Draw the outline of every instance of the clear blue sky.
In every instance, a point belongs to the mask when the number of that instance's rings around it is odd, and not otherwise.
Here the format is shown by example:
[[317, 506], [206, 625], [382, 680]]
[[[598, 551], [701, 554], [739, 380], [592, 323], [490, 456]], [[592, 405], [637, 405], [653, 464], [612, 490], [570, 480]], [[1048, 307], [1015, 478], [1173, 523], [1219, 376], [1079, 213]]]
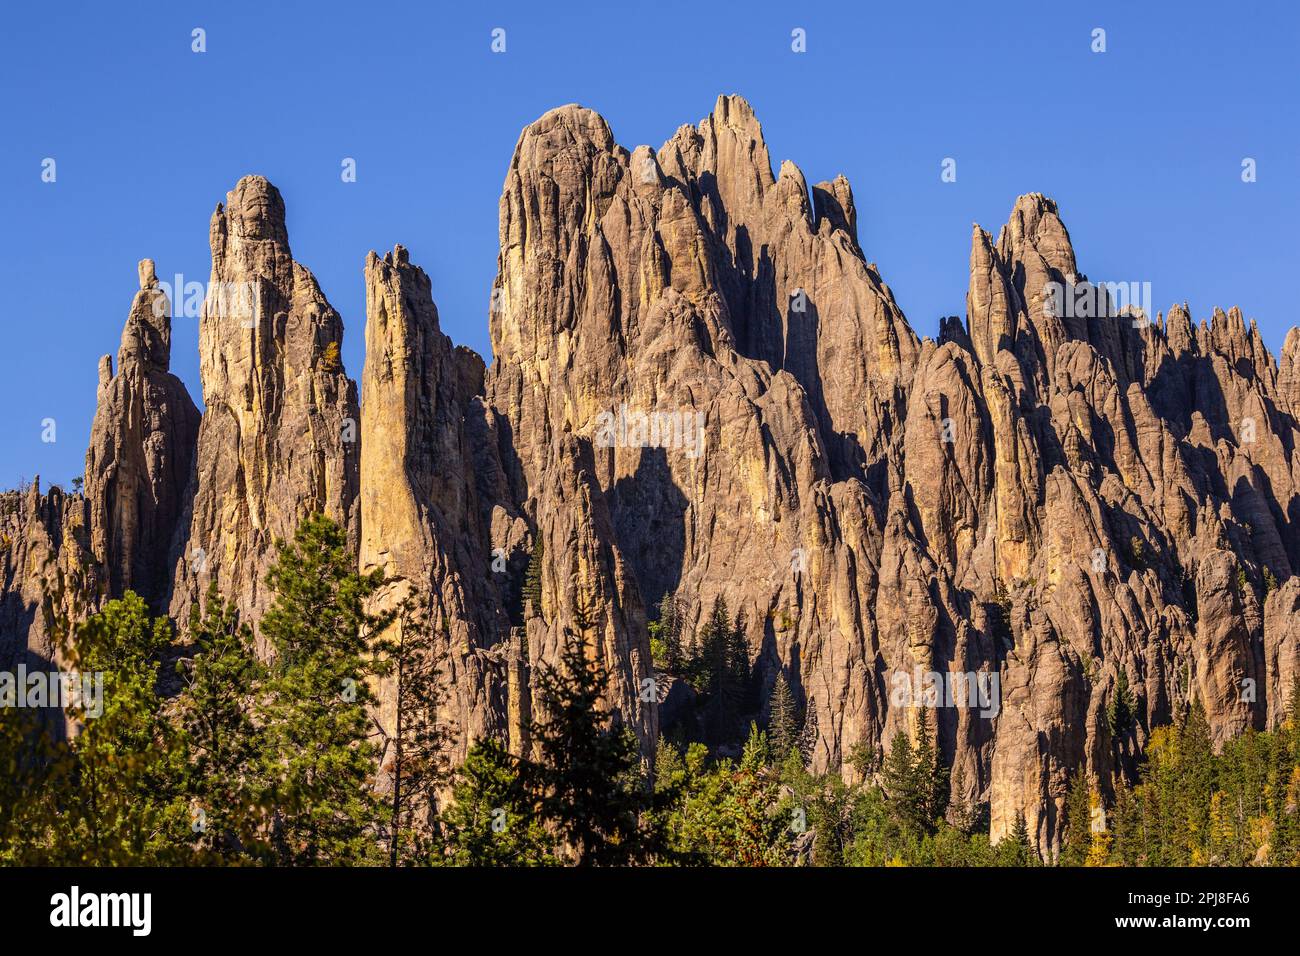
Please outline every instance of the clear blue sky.
[[[747, 96], [764, 126], [775, 163], [792, 158], [812, 183], [844, 172], [855, 187], [862, 241], [919, 333], [934, 335], [940, 315], [964, 313], [971, 222], [997, 232], [1019, 193], [1041, 191], [1057, 199], [1085, 272], [1095, 280], [1151, 282], [1157, 308], [1187, 299], [1197, 319], [1235, 303], [1258, 321], [1275, 353], [1296, 315], [1300, 152], [1297, 106], [1300, 17], [1295, 3], [977, 3], [744, 3], [247, 3], [7, 4], [0, 41], [0, 488], [40, 473], [46, 485], [80, 475], [94, 407], [97, 358], [116, 349], [142, 257], [155, 258], [159, 275], [207, 281], [209, 214], [242, 174], [263, 173], [285, 195], [293, 254], [313, 271], [346, 324], [343, 359], [354, 378], [362, 366], [364, 254], [402, 242], [431, 276], [445, 331], [488, 356], [488, 295], [496, 267], [498, 195], [520, 128], [551, 107], [574, 101], [602, 112], [625, 146], [660, 145], [681, 123], [700, 121], [721, 91]], [[194, 319], [175, 322], [173, 367], [201, 403]], [[1242, 157], [1257, 159], [1258, 182], [1241, 183]], [[957, 183], [939, 182], [944, 157], [957, 159]], [[342, 158], [357, 159], [357, 183], [340, 181]], [[791, 53], [791, 30], [807, 30], [807, 53]], [[1107, 53], [1090, 52], [1093, 28], [1106, 29]], [[190, 52], [194, 27], [206, 29], [207, 53]], [[506, 29], [506, 53], [491, 53], [491, 30]], [[57, 442], [42, 443], [42, 419], [57, 420]], [[57, 161], [57, 182], [40, 181], [45, 157]]]

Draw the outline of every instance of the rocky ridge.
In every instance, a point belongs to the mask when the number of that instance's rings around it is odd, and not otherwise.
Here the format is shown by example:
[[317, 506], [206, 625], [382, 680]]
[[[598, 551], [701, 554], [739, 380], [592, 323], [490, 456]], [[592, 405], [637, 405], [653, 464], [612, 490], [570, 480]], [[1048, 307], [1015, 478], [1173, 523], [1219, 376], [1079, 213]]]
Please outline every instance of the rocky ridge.
[[[762, 696], [783, 671], [815, 727], [812, 763], [851, 776], [854, 748], [882, 746], [927, 718], [963, 797], [988, 806], [995, 841], [1022, 811], [1044, 854], [1055, 849], [1069, 778], [1083, 771], [1105, 792], [1115, 772], [1131, 772], [1151, 729], [1200, 699], [1216, 740], [1279, 721], [1300, 666], [1300, 457], [1300, 330], [1292, 329], [1277, 361], [1236, 308], [1194, 325], [1186, 304], [1157, 316], [1062, 310], [1051, 289], [1089, 288], [1055, 203], [1038, 193], [1020, 197], [998, 236], [973, 228], [965, 320], [945, 319], [936, 339], [917, 337], [858, 240], [853, 192], [844, 177], [811, 186], [791, 161], [774, 171], [757, 119], [744, 99], [724, 96], [700, 125], [683, 127], [659, 149], [619, 147], [602, 117], [574, 105], [552, 110], [522, 131], [500, 197], [500, 255], [490, 314], [492, 367], [441, 333], [430, 280], [401, 247], [366, 260], [367, 320], [361, 403], [337, 356], [343, 325], [308, 270], [291, 258], [280, 193], [260, 176], [243, 178], [212, 217], [213, 278], [201, 325], [202, 421], [167, 367], [170, 343], [145, 263], [117, 366], [105, 359], [83, 497], [33, 490], [0, 495], [0, 652], [43, 654], [41, 568], [81, 569], [110, 596], [132, 586], [180, 621], [211, 579], [253, 619], [266, 607], [263, 577], [274, 546], [307, 512], [325, 511], [349, 529], [362, 569], [384, 567], [392, 581], [380, 599], [390, 606], [414, 591], [427, 599], [446, 648], [448, 695], [444, 715], [461, 753], [473, 737], [497, 733], [522, 749], [534, 666], [555, 658], [563, 631], [576, 627], [611, 674], [608, 703], [652, 751], [659, 724], [646, 611], [674, 592], [699, 616], [719, 594], [743, 617]], [[982, 706], [918, 707], [899, 687], [927, 672], [997, 690]], [[540, 607], [519, 605], [518, 583], [530, 553], [544, 552]]]

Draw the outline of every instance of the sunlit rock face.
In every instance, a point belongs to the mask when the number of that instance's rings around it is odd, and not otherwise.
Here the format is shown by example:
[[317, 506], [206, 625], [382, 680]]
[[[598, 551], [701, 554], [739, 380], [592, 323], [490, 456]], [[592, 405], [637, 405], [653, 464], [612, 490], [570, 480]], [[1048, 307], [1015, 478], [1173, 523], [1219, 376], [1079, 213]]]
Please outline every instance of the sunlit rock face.
[[[1300, 333], [1293, 329], [1277, 361], [1236, 308], [1196, 324], [1185, 304], [1161, 314], [1125, 308], [1083, 272], [1057, 204], [1038, 193], [1018, 198], [998, 235], [973, 227], [965, 318], [945, 318], [934, 340], [914, 333], [858, 236], [855, 195], [844, 177], [811, 186], [792, 161], [774, 166], [752, 108], [728, 95], [697, 126], [683, 126], [660, 149], [621, 147], [600, 115], [574, 105], [550, 111], [521, 132], [499, 205], [500, 254], [489, 306], [491, 365], [441, 333], [432, 282], [401, 247], [366, 259], [365, 357], [360, 400], [339, 359], [343, 322], [289, 248], [281, 194], [261, 177], [243, 178], [212, 217], [212, 284], [201, 321], [202, 422], [167, 372], [168, 325], [157, 317], [150, 267], [129, 318], [116, 373], [104, 363], [84, 498], [34, 491], [0, 497], [5, 536], [0, 621], [9, 648], [39, 646], [40, 567], [90, 567], [99, 594], [139, 586], [180, 622], [211, 580], [254, 621], [270, 601], [263, 579], [275, 546], [308, 512], [326, 512], [346, 527], [362, 570], [384, 569], [391, 580], [375, 601], [386, 608], [414, 595], [426, 604], [445, 664], [444, 718], [460, 755], [474, 738], [492, 733], [525, 753], [538, 673], [573, 631], [610, 675], [604, 701], [652, 755], [662, 716], [646, 621], [665, 594], [677, 594], [697, 623], [718, 595], [742, 618], [755, 675], [753, 720], [780, 672], [808, 711], [814, 768], [855, 775], [850, 756], [930, 723], [962, 798], [987, 805], [995, 841], [1023, 814], [1044, 855], [1055, 851], [1069, 780], [1083, 772], [1106, 796], [1117, 771], [1131, 774], [1152, 730], [1200, 700], [1216, 741], [1279, 721], [1300, 666], [1297, 418], [1300, 414]], [[544, 555], [534, 598], [521, 600], [523, 572], [532, 553]], [[380, 725], [391, 718], [391, 689], [381, 689]]]
[[[898, 730], [914, 731], [927, 695], [900, 692], [948, 672], [997, 693], [993, 706], [938, 705], [924, 710], [969, 798], [988, 802], [995, 841], [1022, 811], [1045, 853], [1056, 846], [1068, 777], [1082, 770], [1105, 791], [1116, 768], [1131, 769], [1151, 727], [1201, 699], [1217, 739], [1276, 720], [1297, 661], [1287, 582], [1297, 555], [1296, 334], [1289, 337], [1280, 369], [1236, 309], [1195, 327], [1184, 305], [1161, 317], [1127, 310], [1083, 275], [1056, 203], [1038, 194], [1019, 197], [998, 237], [974, 228], [966, 322], [945, 319], [937, 341], [918, 339], [859, 243], [852, 189], [843, 177], [812, 187], [788, 160], [775, 172], [754, 113], [739, 97], [721, 97], [711, 115], [654, 150], [621, 148], [600, 116], [572, 105], [549, 112], [520, 135], [500, 202], [501, 251], [491, 319], [494, 362], [487, 372], [487, 404], [509, 423], [516, 489], [531, 522], [546, 521], [544, 498], [557, 455], [588, 448], [613, 535], [607, 550], [627, 566], [641, 607], [674, 590], [700, 615], [719, 593], [743, 616], [764, 691], [782, 668], [816, 724], [815, 764], [852, 774], [847, 759], [856, 744], [888, 747]], [[1136, 717], [1112, 729], [1107, 715], [1123, 675]]]
[[344, 526], [354, 547], [358, 539], [359, 411], [355, 383], [345, 375], [340, 355], [344, 324], [307, 268], [291, 257], [281, 193], [262, 176], [242, 178], [213, 213], [210, 229], [212, 272], [200, 322], [200, 368], [205, 406], [199, 431], [183, 550], [176, 564], [171, 611], [178, 620], [187, 620], [189, 606], [214, 581], [247, 619], [256, 620], [270, 603], [264, 576], [274, 559], [276, 539], [290, 539], [298, 523], [310, 513], [324, 513]]

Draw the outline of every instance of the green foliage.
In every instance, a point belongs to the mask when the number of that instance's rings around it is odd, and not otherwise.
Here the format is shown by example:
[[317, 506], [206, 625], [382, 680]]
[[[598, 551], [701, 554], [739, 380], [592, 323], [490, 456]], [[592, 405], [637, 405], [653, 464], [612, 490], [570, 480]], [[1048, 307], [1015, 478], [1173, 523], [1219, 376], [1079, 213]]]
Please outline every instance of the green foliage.
[[607, 679], [602, 665], [587, 654], [585, 614], [577, 613], [578, 628], [566, 630], [559, 666], [543, 665], [538, 676], [537, 690], [542, 718], [533, 725], [531, 733], [539, 759], [523, 766], [525, 786], [535, 798], [540, 818], [560, 839], [568, 855], [579, 866], [625, 865], [650, 862], [665, 846], [655, 820], [652, 791], [643, 778], [637, 740], [630, 728], [615, 721], [600, 703]]
[[1134, 726], [1136, 703], [1129, 685], [1126, 671], [1122, 665], [1118, 671], [1115, 685], [1107, 704], [1106, 714], [1108, 726], [1112, 740], [1121, 736]]
[[36, 831], [26, 837], [45, 863], [89, 865], [163, 865], [189, 862], [190, 815], [185, 792], [185, 760], [181, 733], [165, 719], [157, 687], [160, 657], [173, 641], [167, 620], [151, 618], [144, 601], [129, 591], [78, 626], [68, 648], [69, 669], [85, 676], [103, 674], [102, 702], [85, 701], [64, 711], [76, 727], [59, 749], [42, 795], [47, 804], [35, 814]]
[[[745, 718], [749, 662], [743, 626], [716, 600], [697, 640], [686, 638], [684, 607], [661, 604], [658, 636], [680, 647], [680, 672], [699, 681], [702, 713], [730, 725], [709, 735], [730, 747], [748, 726], [743, 750], [660, 740], [651, 782], [631, 731], [609, 707], [606, 675], [591, 651], [599, 643], [580, 609], [557, 664], [537, 671], [538, 720], [531, 729], [534, 752], [518, 758], [492, 740], [479, 740], [452, 777], [446, 764], [447, 736], [440, 724], [442, 635], [414, 600], [383, 616], [369, 612], [381, 575], [358, 575], [341, 529], [319, 515], [304, 522], [267, 577], [276, 597], [259, 628], [272, 653], [268, 664], [258, 658], [249, 626], [213, 590], [192, 613], [184, 645], [130, 593], [76, 625], [49, 617], [68, 667], [103, 678], [102, 714], [87, 701], [63, 714], [0, 706], [0, 863], [31, 865], [311, 864], [598, 865], [687, 863], [723, 866], [812, 865], [1041, 866], [1023, 811], [1003, 839], [991, 845], [983, 807], [957, 771], [951, 787], [925, 710], [883, 755], [863, 740], [847, 754], [849, 785], [838, 768], [813, 773], [805, 764], [797, 708], [784, 673], [778, 673], [767, 703], [767, 731]], [[1282, 726], [1224, 741], [1216, 754], [1206, 713], [1194, 702], [1175, 725], [1153, 729], [1133, 779], [1096, 780], [1079, 766], [1068, 781], [1059, 864], [1080, 866], [1299, 865], [1300, 861], [1300, 685], [1294, 682]], [[1107, 697], [1106, 719], [1116, 739], [1132, 730], [1138, 715], [1126, 672], [1119, 671]], [[162, 663], [177, 658], [178, 688], [165, 700]], [[387, 707], [378, 713], [374, 689], [382, 688]], [[449, 779], [451, 800], [434, 812]]]
[[749, 680], [749, 660], [743, 615], [731, 620], [725, 599], [719, 595], [715, 600], [710, 614], [700, 633], [699, 655], [696, 670], [705, 699], [703, 709], [706, 740], [716, 746], [736, 740], [740, 733], [745, 691]]
[[177, 663], [184, 687], [177, 702], [176, 719], [185, 742], [187, 754], [187, 792], [191, 802], [193, 841], [200, 856], [229, 863], [266, 857], [268, 850], [261, 838], [264, 827], [263, 787], [257, 767], [265, 735], [252, 716], [252, 702], [266, 672], [255, 655], [251, 628], [239, 622], [234, 607], [221, 601], [214, 581], [207, 594], [205, 614], [196, 604], [192, 606], [189, 635], [194, 647], [193, 657]]
[[648, 624], [653, 660], [656, 667], [674, 676], [685, 676], [687, 659], [683, 635], [685, 624], [686, 609], [674, 594], [668, 592], [660, 601], [657, 619]]
[[671, 808], [661, 816], [667, 841], [675, 856], [682, 861], [714, 866], [769, 866], [790, 862], [790, 809], [782, 803], [779, 775], [767, 766], [769, 755], [766, 738], [754, 727], [739, 763], [726, 758], [710, 765], [707, 748], [701, 743], [690, 744], [684, 755], [671, 745], [661, 740], [656, 761], [656, 790], [661, 802]]
[[1149, 565], [1148, 558], [1145, 545], [1142, 539], [1136, 535], [1131, 537], [1129, 544], [1129, 563], [1132, 568], [1139, 570], [1145, 570]]
[[520, 762], [494, 741], [484, 738], [471, 747], [465, 761], [455, 773], [451, 804], [439, 818], [445, 841], [445, 850], [441, 860], [452, 865], [487, 866], [530, 866], [553, 865], [557, 862], [554, 841], [540, 823], [530, 796], [525, 790], [520, 778]]
[[521, 600], [524, 615], [540, 616], [542, 612], [542, 576], [545, 557], [544, 543], [539, 532], [536, 536], [533, 550], [527, 565], [524, 581], [521, 591]]
[[432, 851], [432, 806], [436, 791], [449, 777], [447, 754], [453, 742], [448, 729], [438, 721], [438, 712], [446, 696], [441, 680], [442, 658], [438, 637], [431, 624], [428, 603], [409, 597], [398, 610], [396, 621], [385, 638], [375, 643], [373, 648], [378, 657], [376, 668], [391, 691], [393, 703], [392, 725], [381, 727], [383, 741], [380, 762], [388, 789], [387, 802], [389, 810], [386, 840], [390, 867], [427, 859]]
[[1037, 852], [1033, 847], [1029, 834], [1024, 812], [1017, 810], [1012, 831], [994, 847], [997, 865], [1022, 867], [1038, 864]]
[[696, 632], [689, 628], [690, 611], [682, 600], [670, 592], [661, 600], [657, 619], [649, 624], [652, 656], [656, 667], [684, 682], [691, 689], [672, 723], [662, 729], [681, 743], [703, 742], [719, 753], [734, 756], [739, 752], [745, 728], [758, 709], [754, 699], [746, 623], [743, 613], [731, 618], [725, 598], [718, 595]]
[[61, 804], [72, 782], [69, 777], [74, 767], [66, 742], [56, 735], [50, 721], [38, 712], [5, 706], [0, 708], [0, 864], [32, 866], [75, 861], [66, 859], [67, 848], [55, 844], [57, 817], [62, 814]]
[[273, 805], [271, 836], [276, 862], [282, 865], [351, 865], [376, 862], [379, 846], [374, 830], [387, 824], [388, 810], [373, 789], [378, 750], [369, 738], [368, 708], [375, 703], [369, 681], [378, 671], [369, 644], [392, 620], [367, 613], [366, 603], [382, 581], [382, 572], [358, 575], [342, 529], [326, 517], [314, 514], [301, 524], [292, 543], [280, 543], [278, 559], [266, 577], [277, 598], [261, 621], [261, 632], [275, 650], [264, 694], [265, 748], [260, 761]]
[[802, 724], [798, 707], [783, 671], [778, 673], [771, 692], [768, 705], [769, 713], [767, 731], [773, 753], [782, 760], [798, 747]]
[[1092, 842], [1091, 821], [1091, 791], [1085, 769], [1079, 766], [1072, 775], [1066, 805], [1064, 835], [1059, 861], [1064, 865], [1083, 866], [1087, 861]]
[[[1087, 853], [1081, 853], [1082, 836], [1070, 835], [1061, 860], [1067, 864], [1148, 866], [1257, 865], [1295, 865], [1300, 862], [1300, 800], [1300, 740], [1293, 717], [1273, 732], [1250, 731], [1224, 744], [1219, 754], [1214, 752], [1204, 711], [1197, 701], [1176, 725], [1153, 730], [1138, 784], [1131, 788], [1117, 780], [1114, 800], [1105, 813], [1106, 831], [1092, 835]], [[1068, 814], [1073, 822], [1083, 798], [1072, 792]], [[1079, 832], [1071, 821], [1069, 833]]]
[[1014, 635], [1012, 627], [1012, 618], [1013, 602], [1010, 594], [1002, 584], [998, 583], [995, 590], [995, 599], [990, 613], [991, 627], [994, 637], [1007, 649], [1014, 647]]
[[922, 708], [917, 719], [917, 738], [915, 746], [905, 731], [897, 731], [882, 769], [882, 783], [892, 811], [901, 827], [919, 834], [934, 834], [946, 808], [948, 793], [948, 778], [933, 742], [926, 708]]

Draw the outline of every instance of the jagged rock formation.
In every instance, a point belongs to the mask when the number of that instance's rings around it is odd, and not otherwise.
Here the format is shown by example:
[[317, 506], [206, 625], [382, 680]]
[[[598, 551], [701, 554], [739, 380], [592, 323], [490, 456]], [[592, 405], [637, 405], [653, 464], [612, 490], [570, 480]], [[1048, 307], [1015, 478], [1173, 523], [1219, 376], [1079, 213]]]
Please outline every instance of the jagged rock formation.
[[[854, 748], [886, 746], [927, 719], [966, 799], [987, 803], [996, 841], [1022, 812], [1043, 853], [1054, 852], [1069, 781], [1081, 772], [1106, 793], [1116, 773], [1132, 773], [1151, 729], [1200, 700], [1216, 740], [1279, 721], [1300, 668], [1300, 456], [1300, 330], [1290, 332], [1277, 362], [1236, 308], [1195, 326], [1185, 304], [1157, 317], [1118, 311], [1083, 275], [1055, 203], [1037, 193], [1020, 197], [998, 236], [973, 228], [966, 319], [945, 318], [935, 340], [915, 334], [856, 236], [856, 204], [845, 178], [809, 187], [793, 162], [773, 169], [753, 110], [739, 97], [723, 97], [700, 125], [682, 127], [660, 150], [621, 148], [600, 116], [574, 105], [550, 111], [521, 133], [499, 203], [501, 251], [490, 316], [492, 367], [441, 334], [430, 281], [401, 248], [367, 260], [366, 360], [360, 409], [336, 356], [343, 326], [308, 272], [290, 257], [280, 194], [260, 177], [242, 179], [212, 219], [213, 281], [200, 330], [205, 409], [175, 543], [147, 545], [172, 521], [173, 479], [187, 435], [183, 392], [140, 404], [138, 380], [166, 372], [152, 350], [147, 287], [137, 296], [116, 377], [104, 384], [86, 482], [90, 502], [32, 493], [4, 496], [3, 635], [24, 640], [41, 597], [36, 566], [75, 558], [82, 524], [113, 589], [154, 579], [156, 557], [177, 565], [169, 608], [178, 621], [210, 578], [254, 621], [267, 604], [262, 580], [274, 542], [310, 511], [326, 511], [349, 527], [362, 569], [383, 567], [391, 578], [380, 605], [421, 594], [446, 651], [448, 694], [444, 715], [461, 751], [479, 734], [503, 734], [522, 753], [537, 665], [554, 660], [564, 631], [577, 631], [611, 674], [607, 702], [652, 751], [659, 725], [645, 612], [672, 591], [698, 616], [721, 594], [744, 617], [751, 657], [764, 692], [783, 671], [815, 727], [814, 766], [851, 775]], [[987, 694], [931, 703], [915, 683], [928, 672]], [[544, 554], [537, 601], [521, 601], [519, 587], [530, 553]], [[154, 507], [132, 514], [128, 480]], [[1076, 289], [1100, 307], [1077, 309]]]
[[200, 321], [200, 372], [203, 384], [204, 410], [198, 437], [190, 507], [184, 519], [187, 544], [176, 565], [172, 615], [186, 620], [189, 605], [214, 581], [248, 619], [257, 620], [270, 602], [263, 577], [273, 560], [276, 539], [289, 539], [302, 518], [315, 511], [326, 514], [347, 528], [351, 542], [357, 542], [358, 446], [358, 408], [355, 384], [345, 375], [339, 355], [344, 325], [308, 269], [292, 258], [285, 222], [285, 206], [278, 190], [262, 177], [242, 178], [213, 214], [209, 234], [214, 266]]
[[12, 671], [21, 662], [32, 671], [62, 664], [67, 623], [95, 604], [104, 586], [91, 557], [85, 498], [68, 494], [55, 486], [42, 495], [39, 476], [28, 489], [0, 493], [0, 670]]
[[[1193, 330], [1184, 308], [1154, 322], [1113, 314], [1054, 314], [1049, 283], [1084, 284], [1054, 203], [1039, 195], [1021, 197], [997, 240], [975, 228], [966, 324], [946, 320], [938, 341], [918, 341], [857, 241], [852, 191], [842, 178], [812, 189], [789, 161], [774, 178], [754, 113], [740, 99], [726, 96], [698, 127], [685, 127], [657, 152], [620, 148], [599, 116], [574, 106], [551, 111], [523, 132], [501, 198], [501, 253], [487, 401], [509, 420], [525, 487], [543, 485], [566, 433], [589, 438], [615, 533], [609, 547], [630, 566], [644, 604], [673, 589], [702, 611], [718, 593], [746, 613], [753, 656], [769, 677], [783, 667], [817, 722], [816, 764], [844, 768], [853, 745], [885, 743], [920, 717], [891, 694], [899, 676], [924, 671], [995, 674], [1001, 687], [996, 716], [957, 706], [931, 711], [943, 750], [975, 798], [989, 801], [995, 840], [1022, 810], [1045, 852], [1053, 848], [1069, 775], [1085, 771], [1105, 790], [1116, 768], [1129, 768], [1149, 729], [1199, 696], [1218, 739], [1277, 715], [1279, 688], [1295, 662], [1290, 627], [1265, 635], [1264, 592], [1290, 576], [1297, 543], [1295, 357], [1300, 348], [1292, 334], [1280, 372], [1236, 311]], [[701, 424], [702, 439], [598, 441], [607, 412], [684, 413]], [[1108, 715], [1123, 670], [1138, 717], [1112, 729]], [[1273, 597], [1276, 618], [1286, 617], [1284, 597]]]
[[140, 286], [123, 331], [116, 376], [109, 354], [100, 359], [97, 407], [86, 461], [84, 494], [88, 504], [91, 545], [113, 598], [133, 589], [159, 612], [166, 611], [176, 555], [172, 548], [189, 480], [200, 416], [182, 382], [169, 372], [171, 345], [170, 304], [158, 285], [152, 260], [139, 263]]
[[[502, 661], [491, 653], [508, 632], [503, 572], [493, 573], [490, 534], [494, 495], [490, 487], [482, 504], [475, 476], [473, 440], [467, 418], [482, 418], [483, 361], [469, 349], [456, 348], [440, 330], [429, 279], [400, 245], [381, 259], [371, 253], [365, 268], [367, 297], [366, 362], [362, 378], [360, 484], [360, 567], [365, 572], [382, 567], [390, 582], [377, 597], [377, 609], [394, 607], [411, 593], [427, 599], [426, 619], [439, 635], [447, 685], [443, 721], [455, 728], [461, 758], [467, 741], [502, 730]], [[391, 734], [393, 696], [390, 689], [382, 693], [381, 723]], [[524, 534], [522, 519], [514, 514], [509, 524]]]
[[[379, 607], [391, 607], [414, 591], [429, 601], [428, 618], [443, 642], [447, 690], [446, 722], [457, 730], [458, 750], [485, 733], [507, 731], [506, 708], [532, 709], [532, 700], [510, 700], [507, 667], [512, 665], [509, 640], [514, 623], [516, 644], [524, 641], [522, 611], [515, 587], [535, 541], [525, 510], [549, 554], [560, 556], [546, 565], [542, 606], [527, 618], [525, 661], [557, 660], [563, 629], [576, 626], [577, 602], [585, 601], [593, 654], [600, 654], [612, 677], [611, 696], [620, 713], [632, 716], [648, 745], [656, 739], [651, 709], [639, 707], [639, 680], [650, 673], [644, 614], [638, 604], [622, 606], [635, 587], [607, 548], [609, 518], [578, 447], [566, 447], [559, 453], [537, 500], [516, 500], [502, 464], [497, 419], [482, 401], [484, 367], [477, 354], [454, 346], [440, 330], [428, 278], [400, 245], [382, 259], [372, 254], [366, 264], [367, 309], [366, 364], [361, 385], [361, 569], [384, 568], [392, 583], [378, 597]], [[391, 718], [392, 692], [382, 693], [381, 724]], [[526, 673], [515, 694], [530, 693]]]

